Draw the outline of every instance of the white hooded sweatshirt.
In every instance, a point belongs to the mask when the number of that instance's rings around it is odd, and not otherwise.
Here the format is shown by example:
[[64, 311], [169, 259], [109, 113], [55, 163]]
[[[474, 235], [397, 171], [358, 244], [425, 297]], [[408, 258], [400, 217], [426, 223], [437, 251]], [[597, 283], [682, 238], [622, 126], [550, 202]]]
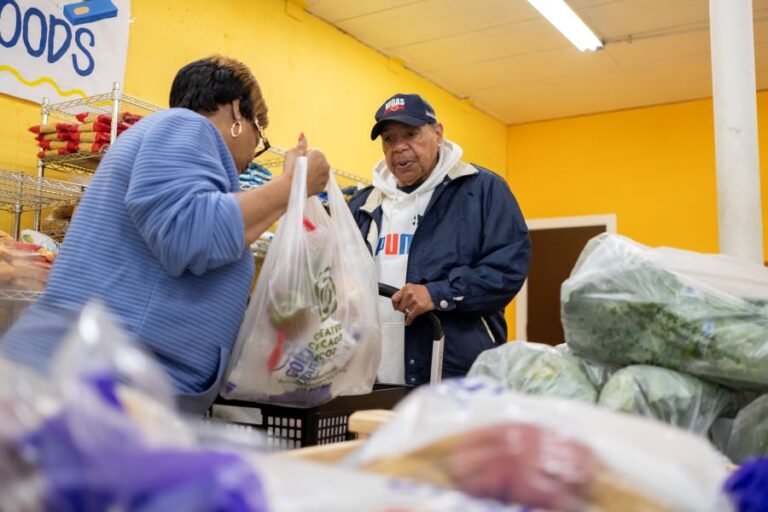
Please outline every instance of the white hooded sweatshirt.
[[[407, 193], [397, 188], [397, 180], [387, 167], [384, 159], [375, 166], [373, 173], [373, 186], [382, 192], [384, 198], [382, 204], [382, 222], [379, 232], [379, 237], [374, 252], [374, 256], [379, 282], [401, 289], [405, 284], [411, 242], [421, 219], [424, 215], [434, 190], [444, 179], [447, 174], [460, 160], [463, 152], [461, 147], [452, 142], [444, 140], [440, 148], [440, 153], [436, 167], [423, 183], [414, 191]], [[377, 376], [381, 383], [404, 384], [404, 315], [393, 308], [391, 300], [379, 297], [379, 313], [382, 331], [382, 357]]]

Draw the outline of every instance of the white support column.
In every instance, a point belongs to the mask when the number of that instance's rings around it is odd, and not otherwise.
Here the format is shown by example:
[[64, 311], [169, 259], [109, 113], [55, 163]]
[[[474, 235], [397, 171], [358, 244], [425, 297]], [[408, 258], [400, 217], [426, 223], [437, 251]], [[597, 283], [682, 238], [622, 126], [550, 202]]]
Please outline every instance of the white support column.
[[710, 0], [710, 25], [717, 171], [719, 234], [720, 252], [763, 264], [762, 219], [757, 131], [756, 90], [752, 0]]

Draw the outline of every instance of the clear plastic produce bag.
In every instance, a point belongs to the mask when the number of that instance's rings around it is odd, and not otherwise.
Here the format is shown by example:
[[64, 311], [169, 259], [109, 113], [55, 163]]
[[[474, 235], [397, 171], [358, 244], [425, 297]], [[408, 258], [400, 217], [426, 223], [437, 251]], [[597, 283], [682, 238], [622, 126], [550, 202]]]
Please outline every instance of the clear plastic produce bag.
[[376, 301], [378, 290], [373, 262], [340, 190], [332, 175], [328, 185], [330, 217], [315, 197], [306, 198], [306, 158], [300, 156], [297, 160], [288, 206], [268, 253], [239, 334], [222, 395], [229, 398], [302, 407], [319, 405], [339, 395], [362, 394], [371, 391], [380, 359], [381, 345]]
[[655, 419], [693, 432], [701, 435], [705, 435], [717, 417], [736, 403], [733, 393], [718, 385], [705, 382], [693, 376], [665, 368], [643, 365], [636, 365], [621, 369], [614, 373], [603, 388], [597, 404], [615, 411], [629, 413]]
[[751, 458], [768, 456], [768, 395], [763, 395], [750, 403], [738, 413], [732, 423], [725, 452], [728, 457], [735, 463], [739, 464]]
[[112, 510], [143, 512], [178, 510], [202, 512], [222, 511], [259, 512], [267, 510], [262, 486], [251, 465], [235, 453], [206, 449], [200, 446], [194, 429], [175, 410], [173, 393], [162, 370], [127, 337], [99, 304], [88, 304], [52, 362], [51, 380], [45, 380], [9, 363], [0, 376], [0, 511], [47, 510], [81, 512]]
[[578, 359], [568, 354], [564, 354], [552, 347], [544, 344], [522, 341], [515, 341], [481, 352], [468, 373], [468, 377], [481, 376], [489, 377], [505, 385], [508, 389], [528, 394], [555, 396], [580, 400], [589, 403], [596, 403], [598, 392], [593, 385]]
[[574, 350], [596, 360], [618, 365], [647, 364], [675, 369], [741, 389], [768, 389], [768, 269], [753, 263], [722, 255], [703, 254], [666, 248], [649, 248], [618, 235], [602, 234], [588, 242], [570, 276], [561, 287], [561, 317], [567, 343]]
[[562, 354], [571, 356], [578, 360], [588, 377], [590, 381], [597, 390], [601, 390], [612, 374], [616, 371], [617, 367], [594, 361], [574, 352], [565, 342], [555, 346], [555, 349]]

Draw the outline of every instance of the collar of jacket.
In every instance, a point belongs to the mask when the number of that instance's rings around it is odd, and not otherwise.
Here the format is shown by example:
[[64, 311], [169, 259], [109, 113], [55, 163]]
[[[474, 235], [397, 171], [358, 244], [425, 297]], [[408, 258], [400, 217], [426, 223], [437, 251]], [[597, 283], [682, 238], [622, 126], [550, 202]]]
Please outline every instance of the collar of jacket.
[[[460, 178], [478, 174], [480, 172], [473, 165], [463, 162], [458, 162], [447, 174], [442, 184], [444, 185]], [[371, 215], [375, 210], [380, 207], [384, 199], [384, 195], [379, 189], [374, 188], [369, 195], [364, 204], [358, 209]], [[378, 227], [372, 220], [366, 239], [371, 251], [373, 251], [378, 242]]]
[[[472, 175], [478, 174], [478, 170], [470, 164], [462, 162], [458, 162], [447, 174], [443, 184], [454, 180], [460, 178]], [[375, 209], [381, 206], [385, 195], [378, 189], [374, 188], [367, 198], [365, 203], [359, 208], [359, 210], [372, 214]]]

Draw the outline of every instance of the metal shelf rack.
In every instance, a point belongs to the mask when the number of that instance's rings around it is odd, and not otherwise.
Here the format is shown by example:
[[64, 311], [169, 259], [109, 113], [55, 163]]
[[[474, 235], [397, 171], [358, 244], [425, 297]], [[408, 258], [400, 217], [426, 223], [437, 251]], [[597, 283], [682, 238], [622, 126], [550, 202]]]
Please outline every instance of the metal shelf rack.
[[43, 292], [37, 291], [33, 291], [6, 289], [0, 289], [0, 311], [3, 311], [0, 315], [0, 335], [6, 332], [26, 307], [40, 297]]
[[[161, 107], [135, 97], [122, 93], [120, 83], [115, 82], [111, 92], [59, 103], [51, 104], [48, 99], [44, 98], [41, 107], [41, 124], [47, 124], [52, 119], [64, 122], [76, 122], [78, 114], [84, 113], [111, 114], [112, 119], [117, 119], [121, 111], [129, 110], [133, 113], [144, 116], [161, 109]], [[38, 160], [38, 177], [44, 178], [46, 170], [50, 169], [66, 173], [79, 174], [92, 174], [96, 169], [104, 154], [74, 153], [74, 154], [51, 157]], [[118, 123], [111, 123], [110, 141], [116, 140]], [[41, 226], [39, 210], [35, 212], [34, 227], [38, 231]]]
[[60, 244], [63, 240], [67, 232], [68, 226], [64, 226], [52, 228], [45, 227], [44, 225], [41, 232], [49, 236], [55, 241]]
[[45, 169], [50, 169], [75, 174], [89, 174], [95, 172], [101, 159], [103, 154], [72, 153], [74, 154], [63, 155], [41, 159], [42, 164]]
[[33, 210], [37, 215], [43, 209], [77, 204], [82, 194], [82, 186], [77, 184], [31, 176], [25, 173], [4, 170], [0, 170], [0, 210], [10, 211], [14, 216], [13, 236], [19, 239], [21, 216], [25, 211]]
[[[272, 146], [266, 153], [255, 160], [258, 163], [271, 170], [276, 170], [281, 171], [286, 150], [279, 147]], [[342, 177], [355, 183], [359, 186], [365, 187], [371, 184], [371, 181], [356, 175], [335, 168], [331, 168], [331, 171], [337, 176]]]
[[[146, 115], [161, 109], [161, 107], [135, 97], [122, 93], [120, 84], [116, 81], [111, 92], [74, 100], [52, 104], [45, 97], [41, 106], [41, 124], [47, 124], [52, 119], [64, 122], [76, 122], [76, 115], [85, 112], [111, 114], [113, 119], [117, 118], [121, 111], [128, 110], [135, 114]], [[38, 160], [38, 177], [44, 178], [47, 169], [72, 174], [92, 174], [97, 168], [104, 154], [75, 153], [75, 154], [56, 156]], [[278, 171], [282, 169], [285, 150], [278, 147], [273, 147], [256, 161], [268, 168]], [[370, 181], [353, 174], [337, 169], [332, 169], [333, 173], [362, 187], [370, 185]], [[41, 219], [39, 210], [35, 212], [34, 228], [40, 231]], [[115, 141], [117, 134], [117, 123], [111, 123], [111, 140]]]
[[44, 293], [39, 291], [11, 290], [12, 289], [0, 289], [0, 302], [9, 303], [30, 303], [35, 301]]
[[[144, 116], [161, 109], [161, 107], [132, 96], [122, 93], [119, 82], [114, 82], [112, 92], [64, 102], [50, 104], [47, 98], [44, 98], [41, 107], [41, 124], [48, 124], [51, 118], [64, 122], [77, 122], [76, 115], [84, 113], [110, 114], [113, 119], [117, 118], [122, 110], [130, 110], [135, 114]], [[38, 176], [43, 177], [47, 168], [63, 172], [81, 174], [94, 173], [103, 155], [98, 154], [75, 153], [68, 155], [64, 155], [40, 159], [38, 163]], [[112, 141], [116, 140], [118, 123], [112, 123], [110, 135]], [[36, 229], [39, 229], [39, 220], [36, 218]]]

